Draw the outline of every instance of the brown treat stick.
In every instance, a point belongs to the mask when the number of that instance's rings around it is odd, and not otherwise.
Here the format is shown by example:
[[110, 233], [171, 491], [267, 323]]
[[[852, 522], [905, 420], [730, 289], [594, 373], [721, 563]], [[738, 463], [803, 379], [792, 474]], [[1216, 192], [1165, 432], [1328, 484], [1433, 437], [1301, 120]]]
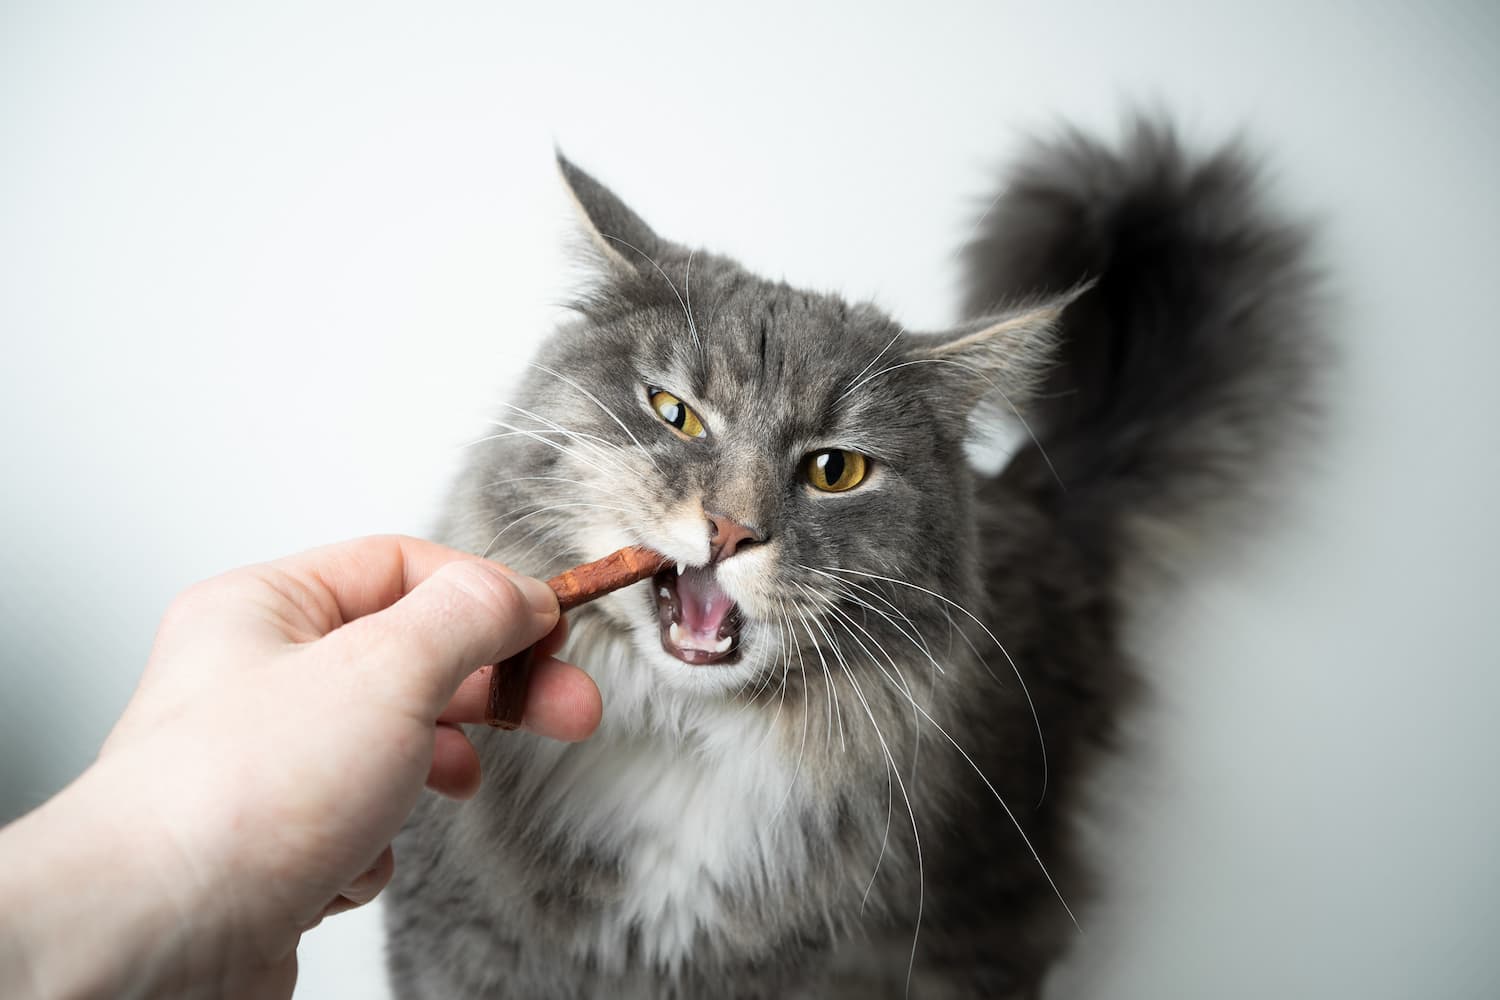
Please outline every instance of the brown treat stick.
[[[558, 598], [560, 610], [565, 612], [653, 575], [667, 563], [666, 558], [645, 546], [628, 546], [600, 559], [565, 571], [546, 581]], [[535, 646], [531, 646], [492, 667], [485, 722], [497, 728], [513, 730], [520, 726], [534, 661]]]

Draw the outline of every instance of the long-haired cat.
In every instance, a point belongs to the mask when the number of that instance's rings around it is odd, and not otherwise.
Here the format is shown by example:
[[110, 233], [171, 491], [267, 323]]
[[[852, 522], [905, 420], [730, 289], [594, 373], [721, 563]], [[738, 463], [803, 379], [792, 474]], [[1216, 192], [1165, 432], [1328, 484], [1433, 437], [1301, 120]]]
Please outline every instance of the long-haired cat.
[[[566, 656], [593, 672], [605, 699], [605, 719], [591, 741], [565, 746], [522, 733], [471, 731], [484, 763], [483, 791], [467, 804], [429, 797], [397, 843], [398, 870], [388, 895], [389, 961], [399, 997], [1032, 997], [1073, 937], [1087, 889], [1074, 826], [1084, 776], [1106, 751], [1139, 672], [1118, 642], [1139, 570], [1169, 548], [1209, 536], [1271, 470], [1307, 407], [1317, 335], [1302, 231], [1264, 208], [1254, 172], [1235, 149], [1192, 156], [1162, 127], [1138, 122], [1117, 151], [1075, 134], [1033, 150], [986, 213], [967, 254], [966, 321], [941, 333], [913, 333], [873, 307], [761, 279], [730, 260], [663, 240], [598, 181], [564, 160], [561, 173], [580, 207], [598, 278], [534, 363], [455, 486], [440, 537], [541, 577], [633, 542], [657, 548], [677, 565], [574, 615]], [[964, 447], [983, 413], [1017, 420], [1027, 442], [995, 476], [973, 472]]]

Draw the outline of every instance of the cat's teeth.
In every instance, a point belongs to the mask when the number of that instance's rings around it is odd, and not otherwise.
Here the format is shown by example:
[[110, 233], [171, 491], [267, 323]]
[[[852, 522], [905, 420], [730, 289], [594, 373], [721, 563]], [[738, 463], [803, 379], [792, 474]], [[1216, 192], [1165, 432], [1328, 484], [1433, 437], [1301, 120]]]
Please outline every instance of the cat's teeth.
[[715, 653], [721, 653], [726, 652], [731, 646], [733, 641], [732, 637], [725, 636], [715, 645]]
[[669, 589], [665, 587], [661, 587], [659, 590], [659, 597], [666, 599], [670, 598], [670, 593]]
[[673, 622], [669, 628], [669, 637], [674, 644], [681, 645], [682, 639], [682, 631], [679, 623]]
[[679, 561], [676, 565], [677, 574], [681, 577], [686, 567], [686, 563]]

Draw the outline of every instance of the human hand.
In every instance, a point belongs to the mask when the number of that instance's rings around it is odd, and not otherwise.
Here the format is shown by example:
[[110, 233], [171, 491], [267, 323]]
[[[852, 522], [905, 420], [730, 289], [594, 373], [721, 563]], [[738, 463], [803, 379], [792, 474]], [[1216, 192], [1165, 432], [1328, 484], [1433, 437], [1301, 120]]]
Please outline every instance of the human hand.
[[546, 585], [475, 557], [409, 538], [369, 538], [235, 571], [191, 587], [169, 607], [138, 689], [93, 766], [68, 792], [114, 823], [112, 834], [131, 852], [176, 914], [176, 926], [154, 936], [175, 954], [155, 957], [172, 984], [193, 988], [210, 978], [214, 995], [289, 995], [295, 978], [295, 949], [301, 933], [327, 915], [371, 900], [389, 880], [393, 864], [389, 845], [425, 786], [460, 798], [475, 792], [479, 777], [478, 757], [457, 724], [482, 721], [489, 665], [543, 639], [522, 725], [542, 735], [568, 740], [585, 739], [599, 722], [599, 691], [583, 672], [550, 656], [563, 638], [556, 600]]

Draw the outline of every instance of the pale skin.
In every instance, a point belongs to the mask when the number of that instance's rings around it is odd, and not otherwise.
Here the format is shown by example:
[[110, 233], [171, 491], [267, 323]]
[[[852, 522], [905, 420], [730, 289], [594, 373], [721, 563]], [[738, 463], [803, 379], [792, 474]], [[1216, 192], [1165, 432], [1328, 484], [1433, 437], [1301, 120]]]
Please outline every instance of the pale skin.
[[490, 664], [541, 640], [522, 725], [537, 734], [561, 740], [584, 740], [597, 726], [601, 710], [598, 690], [584, 672], [551, 656], [564, 636], [555, 597], [546, 585], [470, 555], [407, 537], [359, 539], [225, 574], [187, 589], [167, 610], [138, 688], [92, 766], [53, 799], [0, 831], [0, 995], [11, 997], [175, 996], [286, 997], [293, 991], [299, 936], [325, 917], [370, 902], [388, 882], [393, 870], [392, 840], [425, 787], [459, 799], [473, 795], [481, 780], [478, 758], [458, 724], [482, 721]]

